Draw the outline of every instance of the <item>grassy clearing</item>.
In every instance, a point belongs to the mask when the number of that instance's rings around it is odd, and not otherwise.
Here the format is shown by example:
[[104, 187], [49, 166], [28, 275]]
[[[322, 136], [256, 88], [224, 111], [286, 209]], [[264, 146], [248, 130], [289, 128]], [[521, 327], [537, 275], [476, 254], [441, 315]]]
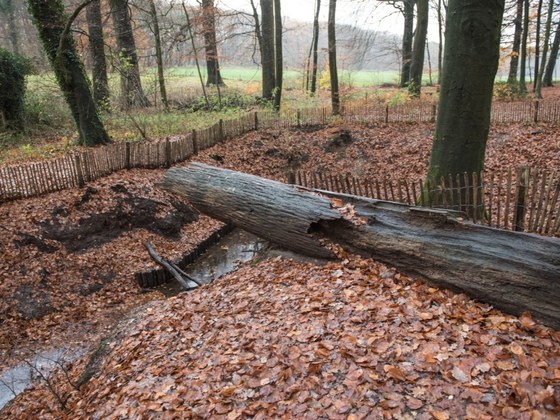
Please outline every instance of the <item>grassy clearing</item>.
[[[212, 111], [199, 110], [205, 106], [199, 77], [195, 67], [167, 68], [166, 75], [166, 85], [172, 108], [171, 112], [165, 113], [160, 103], [159, 90], [155, 69], [147, 69], [142, 76], [144, 91], [154, 106], [150, 108], [125, 112], [119, 110], [117, 100], [120, 90], [118, 74], [111, 74], [109, 83], [113, 99], [113, 112], [101, 115], [110, 135], [116, 141], [134, 141], [143, 139], [142, 131], [149, 139], [182, 134], [214, 124], [220, 119], [236, 118], [246, 112], [264, 108], [258, 101], [261, 87], [261, 75], [258, 68], [227, 67], [222, 69], [223, 78], [226, 85], [220, 89], [223, 107], [215, 106]], [[20, 134], [0, 131], [0, 163], [15, 162], [48, 158], [75, 149], [77, 137], [71, 115], [52, 73], [29, 76], [26, 98], [27, 122], [27, 132]], [[341, 76], [341, 97], [344, 102], [399, 104], [409, 99], [404, 90], [373, 88], [384, 83], [395, 83], [398, 78], [397, 72], [342, 71]], [[328, 89], [328, 77], [320, 73], [320, 89], [314, 98], [303, 93], [303, 75], [301, 71], [285, 70], [282, 109], [300, 109], [330, 106], [330, 93]], [[210, 98], [217, 104], [218, 90], [214, 87], [206, 90]], [[201, 70], [205, 80], [205, 68]]]

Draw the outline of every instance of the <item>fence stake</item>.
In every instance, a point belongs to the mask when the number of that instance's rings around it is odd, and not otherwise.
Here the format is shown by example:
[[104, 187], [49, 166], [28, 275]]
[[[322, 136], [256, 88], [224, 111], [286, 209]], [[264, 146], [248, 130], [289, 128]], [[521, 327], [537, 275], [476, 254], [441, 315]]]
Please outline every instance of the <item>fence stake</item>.
[[489, 203], [488, 214], [488, 218], [487, 222], [488, 226], [492, 226], [492, 222], [493, 202], [494, 178], [495, 174], [493, 170], [490, 175], [489, 194]]
[[387, 103], [385, 110], [385, 123], [387, 124], [389, 121], [389, 106]]
[[464, 211], [463, 205], [462, 202], [462, 194], [461, 179], [460, 174], [456, 174], [457, 197], [458, 207], [459, 211]]
[[532, 173], [532, 180], [531, 184], [532, 184], [530, 197], [529, 198], [529, 220], [528, 225], [529, 227], [533, 225], [533, 218], [536, 206], [535, 199], [536, 193], [538, 189], [538, 178], [537, 176], [539, 172], [538, 167], [535, 167]]
[[171, 144], [169, 138], [166, 138], [165, 143], [165, 164], [167, 168], [171, 167], [172, 163], [171, 148]]
[[85, 185], [83, 175], [81, 164], [81, 158], [79, 154], [75, 154], [75, 164], [77, 176], [78, 186], [81, 188]]
[[529, 167], [519, 167], [517, 174], [518, 179], [516, 191], [516, 204], [514, 210], [514, 225], [513, 227], [515, 231], [521, 231], [523, 230], [525, 211], [525, 202], [526, 192], [527, 186], [529, 182]]
[[254, 113], [254, 130], [257, 131], [259, 127], [259, 124], [258, 113], [256, 110]]
[[[560, 191], [560, 172], [557, 173], [558, 178], [556, 182], [556, 187], [554, 190], [554, 194], [552, 200], [550, 204], [550, 209], [547, 222], [544, 226], [543, 233], [551, 232], [552, 226], [552, 221], [554, 214], [556, 205]], [[556, 218], [560, 220], [560, 211], [557, 212]]]
[[539, 115], [539, 102], [537, 99], [535, 102], [534, 116], [533, 119], [534, 123], [538, 123]]
[[437, 108], [436, 104], [433, 104], [432, 106], [431, 121], [432, 123], [436, 121], [436, 118]]
[[[531, 231], [535, 231], [538, 225], [539, 220], [540, 218], [541, 212], [543, 209], [543, 202], [545, 195], [545, 190], [547, 178], [547, 170], [543, 171], [540, 191], [539, 195], [537, 199], [537, 209], [535, 217], [534, 224], [533, 225], [529, 225], [528, 227]], [[543, 210], [546, 211], [546, 208]]]
[[198, 154], [199, 150], [198, 144], [197, 133], [197, 132], [194, 128], [192, 131], [193, 155], [194, 154]]
[[477, 222], [478, 202], [478, 180], [477, 173], [473, 171], [472, 175], [472, 179], [473, 199], [473, 221], [476, 225]]

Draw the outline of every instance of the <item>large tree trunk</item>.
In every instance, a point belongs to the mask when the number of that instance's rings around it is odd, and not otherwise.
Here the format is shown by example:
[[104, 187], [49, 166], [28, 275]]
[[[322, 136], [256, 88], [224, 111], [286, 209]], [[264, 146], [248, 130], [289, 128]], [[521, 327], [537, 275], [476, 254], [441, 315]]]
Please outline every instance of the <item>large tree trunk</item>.
[[281, 0], [274, 0], [274, 32], [275, 36], [274, 40], [275, 66], [275, 76], [274, 99], [273, 107], [275, 111], [280, 111], [283, 83], [283, 44], [282, 27], [281, 4]]
[[517, 0], [516, 15], [514, 22], [514, 33], [510, 63], [508, 78], [508, 83], [515, 83], [517, 80], [517, 75], [518, 71], [521, 40], [523, 29], [523, 12], [524, 0]]
[[409, 91], [412, 96], [420, 96], [424, 63], [424, 59], [428, 26], [429, 6], [428, 0], [416, 0], [417, 20], [413, 43], [413, 47], [410, 70], [410, 74]]
[[498, 68], [500, 33], [505, 0], [474, 0], [467, 3], [460, 0], [450, 0], [448, 7], [445, 51], [442, 84], [440, 90], [439, 109], [428, 175], [433, 180], [437, 180], [465, 172], [470, 174], [482, 172], [489, 128], [494, 79]]
[[545, 73], [543, 79], [543, 86], [548, 87], [553, 86], [553, 78], [555, 66], [557, 61], [560, 49], [560, 21], [556, 25], [555, 35], [551, 50], [550, 57], [547, 64]]
[[412, 55], [412, 50], [414, 26], [414, 8], [415, 0], [403, 0], [403, 9], [404, 25], [402, 43], [402, 60], [400, 84], [401, 87], [406, 87], [410, 80], [410, 70]]
[[274, 39], [275, 35], [274, 30], [274, 0], [260, 0], [261, 10], [261, 26], [262, 32], [261, 55], [262, 79], [262, 97], [270, 101], [273, 97], [273, 92], [275, 85], [275, 60]]
[[205, 44], [206, 61], [207, 69], [207, 86], [214, 85], [224, 85], [221, 75], [219, 65], [217, 46], [215, 24], [215, 13], [214, 0], [202, 0], [201, 6], [202, 8], [202, 25]]
[[136, 107], [146, 107], [150, 105], [148, 100], [143, 91], [141, 81], [136, 47], [131, 22], [128, 4], [128, 0], [109, 0], [117, 43], [120, 63], [119, 70], [121, 77], [121, 105], [124, 109], [128, 109]]
[[329, 0], [328, 27], [328, 56], [330, 79], [331, 92], [332, 114], [335, 115], [339, 115], [340, 111], [340, 103], [338, 79], [336, 42], [336, 0]]
[[111, 142], [98, 115], [95, 102], [93, 98], [83, 64], [75, 47], [74, 41], [67, 26], [67, 19], [64, 13], [64, 6], [60, 0], [28, 0], [29, 10], [33, 17], [42, 43], [51, 64], [59, 85], [69, 106], [79, 134], [79, 142], [83, 145], [90, 146]]
[[317, 257], [333, 257], [331, 251], [323, 247], [321, 238], [335, 241], [346, 250], [364, 255], [391, 265], [408, 274], [420, 276], [435, 284], [463, 292], [513, 314], [529, 310], [534, 317], [556, 328], [560, 328], [560, 240], [528, 234], [509, 232], [458, 221], [450, 212], [424, 209], [370, 199], [331, 194], [354, 205], [357, 216], [365, 219], [367, 223], [355, 224], [345, 219], [324, 197], [302, 192], [296, 187], [254, 176], [196, 163], [185, 167], [168, 170], [161, 185], [165, 189], [184, 195], [193, 206], [212, 217], [233, 224], [291, 250]]
[[100, 0], [94, 0], [87, 6], [86, 13], [86, 18], [88, 26], [89, 44], [92, 63], [92, 76], [94, 98], [98, 106], [107, 109], [110, 107], [110, 95], [109, 91], [105, 51], [104, 46], [103, 28], [102, 24]]

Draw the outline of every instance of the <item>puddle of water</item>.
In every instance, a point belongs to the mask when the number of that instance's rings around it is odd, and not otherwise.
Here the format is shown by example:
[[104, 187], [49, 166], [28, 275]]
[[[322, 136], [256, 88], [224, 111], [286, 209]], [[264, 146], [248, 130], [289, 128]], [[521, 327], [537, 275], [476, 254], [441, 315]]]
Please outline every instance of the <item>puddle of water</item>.
[[32, 358], [0, 373], [0, 410], [10, 401], [36, 381], [41, 380], [41, 374], [47, 378], [58, 368], [63, 365], [76, 359], [84, 354], [84, 350], [52, 349], [36, 355]]
[[[184, 271], [190, 276], [203, 283], [208, 284], [222, 276], [237, 269], [239, 265], [252, 259], [267, 246], [267, 242], [256, 236], [242, 230], [236, 229], [210, 248], [192, 264], [187, 267]], [[172, 296], [185, 290], [175, 281], [173, 280], [168, 283], [156, 288], [167, 296]], [[197, 286], [193, 281], [188, 283], [193, 288]]]

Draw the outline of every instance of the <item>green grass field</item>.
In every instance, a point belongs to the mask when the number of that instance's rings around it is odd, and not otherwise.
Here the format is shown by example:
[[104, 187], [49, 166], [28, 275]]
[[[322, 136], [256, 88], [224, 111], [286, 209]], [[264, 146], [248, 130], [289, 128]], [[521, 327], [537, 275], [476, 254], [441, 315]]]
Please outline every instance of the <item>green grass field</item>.
[[[168, 97], [172, 105], [171, 112], [164, 112], [160, 99], [156, 69], [146, 69], [142, 75], [143, 90], [154, 106], [150, 108], [125, 112], [118, 109], [118, 98], [120, 90], [118, 73], [111, 74], [109, 83], [112, 96], [112, 112], [101, 115], [111, 137], [117, 141], [132, 141], [142, 139], [142, 132], [150, 138], [154, 138], [181, 134], [216, 123], [220, 119], [233, 118], [248, 110], [262, 109], [259, 99], [261, 88], [261, 74], [259, 68], [227, 67], [222, 68], [222, 74], [225, 84], [219, 91], [214, 87], [206, 88], [207, 93], [214, 103], [218, 102], [217, 98], [221, 94], [223, 107], [214, 106], [211, 112], [199, 110], [204, 104], [203, 92], [196, 67], [167, 68], [165, 75]], [[76, 131], [68, 108], [52, 73], [28, 76], [26, 97], [27, 133], [0, 132], [0, 162], [39, 159], [60, 154], [75, 147]], [[381, 84], [397, 84], [399, 74], [394, 71], [381, 72], [363, 71], [340, 71], [341, 100], [348, 102], [368, 97], [378, 101], [393, 102], [407, 100], [406, 92], [374, 89]], [[282, 109], [298, 109], [329, 106], [330, 96], [328, 74], [318, 73], [319, 90], [316, 96], [310, 97], [303, 92], [304, 84], [303, 72], [294, 70], [285, 70]], [[202, 74], [205, 81], [205, 68], [201, 67]]]

